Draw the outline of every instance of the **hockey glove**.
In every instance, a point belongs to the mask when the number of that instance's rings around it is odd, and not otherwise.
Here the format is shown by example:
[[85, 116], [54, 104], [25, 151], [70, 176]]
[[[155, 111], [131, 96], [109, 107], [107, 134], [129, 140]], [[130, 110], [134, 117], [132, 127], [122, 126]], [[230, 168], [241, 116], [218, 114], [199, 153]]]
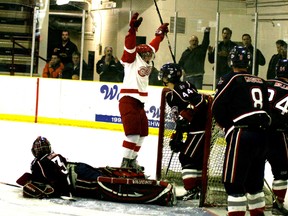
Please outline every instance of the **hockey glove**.
[[169, 143], [169, 144], [171, 151], [175, 152], [176, 153], [180, 151], [181, 151], [183, 145], [182, 138], [183, 140], [183, 136], [182, 132], [175, 132], [177, 133], [173, 133], [171, 136], [171, 139]]
[[44, 198], [51, 197], [54, 192], [54, 190], [50, 185], [46, 184], [39, 183], [33, 182], [28, 182], [28, 183], [24, 185], [23, 190], [23, 196], [29, 198], [40, 198], [40, 199]]
[[137, 31], [139, 26], [140, 26], [142, 21], [143, 21], [143, 18], [141, 17], [138, 19], [137, 19], [139, 15], [139, 13], [135, 12], [137, 13], [134, 13], [131, 19], [129, 24], [131, 28], [135, 30], [136, 31]]
[[165, 23], [163, 24], [156, 30], [155, 35], [156, 36], [161, 36], [162, 40], [163, 39], [165, 34], [169, 32], [168, 27], [169, 23]]
[[184, 118], [180, 115], [179, 115], [176, 121], [176, 126], [177, 130], [184, 132], [187, 132], [189, 128], [189, 126], [190, 124], [188, 120]]

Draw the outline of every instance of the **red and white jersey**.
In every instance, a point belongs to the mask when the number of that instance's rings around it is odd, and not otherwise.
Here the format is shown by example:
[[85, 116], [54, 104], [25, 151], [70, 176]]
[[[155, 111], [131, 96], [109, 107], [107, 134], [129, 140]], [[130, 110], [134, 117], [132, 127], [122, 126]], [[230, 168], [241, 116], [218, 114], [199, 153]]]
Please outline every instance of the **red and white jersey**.
[[[125, 38], [125, 44], [124, 51], [122, 56], [121, 61], [124, 67], [124, 78], [122, 88], [120, 91], [119, 99], [125, 96], [129, 96], [139, 100], [143, 103], [147, 102], [148, 94], [147, 89], [149, 80], [149, 76], [152, 70], [152, 62], [148, 63], [145, 62], [136, 51], [136, 32], [130, 29], [128, 34]], [[150, 46], [155, 54], [158, 51], [160, 43], [163, 39], [163, 38], [157, 35], [150, 43], [148, 46]]]
[[124, 96], [129, 96], [137, 99], [143, 103], [146, 103], [148, 94], [147, 90], [149, 79], [149, 75], [151, 74], [152, 68], [152, 63], [148, 64], [142, 59], [138, 53], [136, 55], [135, 61], [131, 63], [121, 61], [124, 66], [124, 72], [125, 74], [121, 91], [120, 92], [120, 98]]

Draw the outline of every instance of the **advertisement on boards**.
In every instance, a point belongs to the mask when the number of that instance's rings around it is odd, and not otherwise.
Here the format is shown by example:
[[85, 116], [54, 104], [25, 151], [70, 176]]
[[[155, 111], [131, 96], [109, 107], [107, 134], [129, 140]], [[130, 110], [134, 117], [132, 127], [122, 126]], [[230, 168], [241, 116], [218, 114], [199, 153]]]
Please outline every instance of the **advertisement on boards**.
[[[121, 84], [110, 83], [102, 83], [104, 84], [99, 83], [99, 94], [97, 94], [99, 105], [96, 109], [95, 120], [97, 122], [113, 123], [117, 123], [122, 124], [118, 107], [119, 99], [119, 95], [121, 87]], [[146, 112], [148, 119], [149, 123], [149, 127], [159, 128], [160, 107], [160, 103], [161, 95], [162, 88], [157, 87], [149, 86], [148, 91], [148, 100], [145, 104], [144, 108]]]

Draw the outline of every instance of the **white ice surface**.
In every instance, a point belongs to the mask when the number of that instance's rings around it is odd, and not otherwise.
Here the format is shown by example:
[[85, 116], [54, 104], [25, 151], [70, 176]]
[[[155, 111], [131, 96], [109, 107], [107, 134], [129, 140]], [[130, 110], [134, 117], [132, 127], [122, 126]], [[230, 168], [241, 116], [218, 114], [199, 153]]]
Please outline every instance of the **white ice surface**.
[[[122, 147], [123, 133], [114, 131], [102, 130], [74, 127], [27, 123], [7, 121], [0, 121], [0, 182], [0, 216], [28, 216], [32, 215], [47, 216], [57, 215], [78, 216], [103, 215], [155, 215], [159, 216], [164, 215], [213, 215], [226, 215], [225, 209], [202, 209], [197, 207], [197, 202], [182, 202], [173, 207], [167, 207], [152, 205], [127, 204], [85, 199], [78, 200], [74, 202], [57, 199], [48, 200], [26, 199], [22, 197], [22, 192], [21, 188], [6, 185], [2, 183], [16, 184], [16, 180], [25, 172], [30, 172], [30, 164], [33, 159], [31, 152], [31, 145], [38, 135], [44, 136], [49, 139], [55, 152], [60, 153], [71, 161], [80, 162], [84, 162], [96, 167], [105, 166], [113, 166], [117, 167], [121, 164], [122, 156]], [[145, 174], [154, 180], [156, 169], [157, 147], [157, 136], [148, 136], [144, 142], [139, 154], [138, 160], [141, 165], [145, 166]], [[272, 179], [270, 168], [268, 166], [266, 178], [271, 185]], [[183, 190], [179, 189], [175, 192], [183, 192]], [[266, 216], [272, 215], [267, 211]], [[287, 208], [287, 198], [285, 205]]]

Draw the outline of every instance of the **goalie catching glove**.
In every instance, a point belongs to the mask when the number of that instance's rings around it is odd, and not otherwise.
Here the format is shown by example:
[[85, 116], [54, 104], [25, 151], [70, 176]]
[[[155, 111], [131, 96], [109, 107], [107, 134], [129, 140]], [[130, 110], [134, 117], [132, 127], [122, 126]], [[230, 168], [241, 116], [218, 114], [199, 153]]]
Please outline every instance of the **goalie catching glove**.
[[143, 20], [143, 18], [141, 17], [138, 19], [137, 19], [139, 15], [139, 13], [134, 13], [131, 19], [129, 24], [132, 30], [133, 28], [136, 32], [138, 29], [138, 28], [141, 24]]
[[169, 143], [169, 144], [171, 151], [176, 152], [174, 153], [180, 152], [184, 143], [182, 141], [183, 137], [183, 133], [179, 131], [176, 132], [171, 135], [171, 139]]
[[47, 198], [53, 196], [54, 190], [50, 185], [42, 183], [34, 182], [29, 182], [25, 184], [23, 188], [23, 196], [27, 198], [38, 198], [42, 199], [43, 198]]

